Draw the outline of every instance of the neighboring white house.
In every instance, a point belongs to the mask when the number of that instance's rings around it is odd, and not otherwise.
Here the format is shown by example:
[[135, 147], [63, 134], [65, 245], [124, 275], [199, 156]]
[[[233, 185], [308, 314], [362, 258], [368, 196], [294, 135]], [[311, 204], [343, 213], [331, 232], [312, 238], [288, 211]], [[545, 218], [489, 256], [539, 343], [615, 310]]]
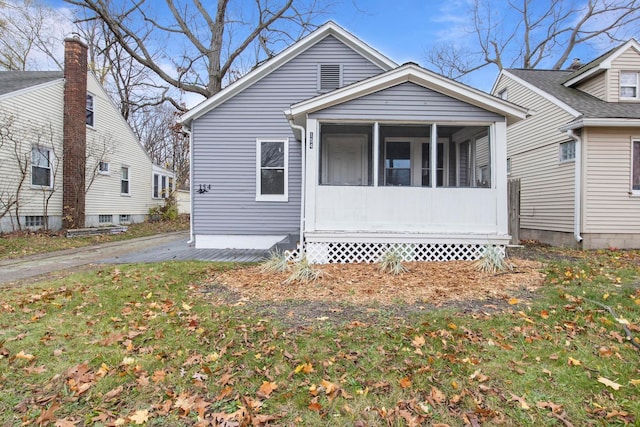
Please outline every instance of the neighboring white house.
[[529, 109], [532, 113], [530, 117], [508, 127], [508, 160], [511, 178], [521, 179], [520, 219], [522, 239], [532, 239], [554, 244], [579, 246], [586, 249], [614, 247], [623, 248], [640, 248], [640, 44], [632, 39], [588, 63], [568, 70], [535, 70], [513, 69], [503, 70], [494, 84], [493, 93]]
[[504, 246], [509, 240], [507, 227], [506, 125], [525, 118], [526, 110], [508, 102], [446, 78], [411, 63], [399, 66], [331, 21], [182, 116], [182, 122], [191, 134], [192, 172], [192, 234], [197, 247], [266, 248], [293, 235], [311, 262], [376, 261], [386, 250], [400, 251], [406, 260], [474, 259], [485, 244]]
[[[40, 228], [59, 229], [73, 212], [82, 212], [84, 221], [75, 221], [75, 226], [94, 226], [132, 223], [146, 220], [150, 207], [163, 203], [162, 194], [156, 196], [153, 184], [154, 174], [161, 176], [160, 181], [168, 186], [172, 184], [173, 174], [154, 165], [126, 122], [94, 75], [86, 70], [86, 45], [75, 39], [66, 39], [65, 44], [65, 62], [69, 62], [69, 54], [82, 66], [74, 71], [65, 64], [65, 72], [0, 72], [0, 215], [0, 232], [12, 231], [20, 227], [31, 229]], [[65, 200], [65, 194], [73, 193], [79, 202], [75, 205]], [[74, 170], [84, 177], [84, 184], [74, 176], [68, 177]], [[78, 159], [77, 165], [65, 163], [65, 156]], [[76, 144], [79, 148], [77, 152], [69, 154], [69, 146]], [[69, 214], [69, 206], [77, 206]]]

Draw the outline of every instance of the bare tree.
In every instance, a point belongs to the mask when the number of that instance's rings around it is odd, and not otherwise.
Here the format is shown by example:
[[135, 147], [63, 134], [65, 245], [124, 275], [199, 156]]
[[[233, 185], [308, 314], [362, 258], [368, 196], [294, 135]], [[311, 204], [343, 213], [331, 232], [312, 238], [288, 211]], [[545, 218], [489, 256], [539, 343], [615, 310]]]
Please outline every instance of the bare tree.
[[59, 23], [64, 21], [54, 9], [36, 0], [4, 1], [0, 10], [0, 20], [2, 24], [0, 42], [0, 68], [7, 70], [13, 70], [20, 71], [54, 67], [62, 70], [62, 64], [58, 47], [62, 45], [61, 42], [65, 32], [65, 27]]
[[511, 0], [503, 1], [475, 0], [471, 6], [468, 32], [476, 39], [473, 47], [467, 47], [449, 42], [436, 46], [428, 52], [427, 60], [441, 73], [454, 78], [459, 78], [478, 69], [494, 64], [500, 70], [505, 67], [536, 68], [543, 67], [557, 69], [562, 68], [577, 47], [589, 43], [599, 41], [618, 42], [639, 34], [640, 0], [588, 0], [584, 2], [569, 0], [549, 0], [545, 2], [530, 0]]
[[154, 163], [171, 170], [175, 173], [176, 188], [187, 188], [189, 184], [189, 137], [182, 129], [182, 125], [176, 122], [179, 114], [171, 105], [158, 105], [156, 106], [148, 106], [139, 110], [137, 119], [134, 124], [134, 130], [138, 135], [141, 142]]
[[315, 27], [313, 22], [326, 5], [327, 0], [255, 0], [251, 9], [246, 2], [241, 4], [228, 0], [218, 0], [213, 8], [199, 0], [168, 0], [161, 6], [160, 2], [143, 0], [65, 0], [70, 4], [78, 6], [83, 16], [78, 16], [78, 22], [97, 20], [104, 22], [118, 44], [136, 61], [151, 70], [168, 87], [161, 99], [171, 102], [178, 110], [185, 110], [185, 106], [169, 92], [169, 87], [210, 98], [238, 74], [247, 71], [242, 65], [249, 63], [254, 65], [272, 56], [277, 51], [300, 38]]
[[3, 160], [0, 164], [0, 219], [9, 215], [13, 223], [14, 220], [18, 230], [22, 228], [20, 214], [23, 203], [22, 196], [22, 190], [29, 174], [30, 155], [30, 151], [24, 147], [25, 144], [21, 134], [16, 128], [16, 117], [2, 111], [0, 119], [0, 149], [4, 153], [0, 156]]

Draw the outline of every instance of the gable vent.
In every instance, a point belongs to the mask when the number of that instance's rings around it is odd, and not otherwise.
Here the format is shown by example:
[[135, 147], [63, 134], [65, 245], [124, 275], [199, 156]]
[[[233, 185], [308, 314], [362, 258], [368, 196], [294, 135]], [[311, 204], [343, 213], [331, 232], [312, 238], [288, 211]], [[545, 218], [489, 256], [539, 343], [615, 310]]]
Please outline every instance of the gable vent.
[[319, 91], [327, 91], [336, 89], [342, 86], [342, 69], [341, 65], [337, 64], [319, 64]]

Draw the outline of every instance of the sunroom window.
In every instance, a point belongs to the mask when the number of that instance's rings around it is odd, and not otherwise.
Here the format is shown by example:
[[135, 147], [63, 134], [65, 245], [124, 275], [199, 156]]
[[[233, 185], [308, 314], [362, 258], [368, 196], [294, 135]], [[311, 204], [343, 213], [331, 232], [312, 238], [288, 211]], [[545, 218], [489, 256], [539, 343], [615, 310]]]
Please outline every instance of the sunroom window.
[[344, 125], [334, 124], [326, 124], [321, 127], [320, 185], [349, 186], [365, 186], [372, 185], [372, 126], [351, 124]]

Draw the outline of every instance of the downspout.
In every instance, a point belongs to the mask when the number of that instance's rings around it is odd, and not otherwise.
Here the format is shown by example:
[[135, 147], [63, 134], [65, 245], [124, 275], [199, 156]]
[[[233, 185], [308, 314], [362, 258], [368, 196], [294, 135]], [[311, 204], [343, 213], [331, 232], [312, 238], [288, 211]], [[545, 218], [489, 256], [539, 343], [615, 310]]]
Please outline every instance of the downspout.
[[292, 119], [289, 119], [289, 123], [290, 127], [299, 131], [301, 135], [300, 142], [301, 140], [301, 188], [300, 227], [299, 258], [302, 259], [305, 253], [304, 225], [305, 223], [305, 181], [306, 169], [305, 171], [306, 161], [306, 129], [302, 126], [295, 124]]
[[190, 157], [189, 168], [190, 166], [189, 175], [189, 190], [190, 194], [189, 198], [190, 202], [190, 230], [189, 241], [186, 243], [190, 245], [194, 243], [193, 224], [194, 212], [194, 199], [193, 168], [193, 158], [192, 135], [191, 130], [183, 126], [183, 130], [189, 135], [189, 143]]
[[575, 141], [575, 151], [574, 192], [574, 237], [577, 242], [581, 242], [583, 239], [580, 233], [581, 229], [581, 191], [582, 169], [581, 164], [582, 142], [581, 137], [576, 134], [571, 128], [566, 131], [569, 137]]

